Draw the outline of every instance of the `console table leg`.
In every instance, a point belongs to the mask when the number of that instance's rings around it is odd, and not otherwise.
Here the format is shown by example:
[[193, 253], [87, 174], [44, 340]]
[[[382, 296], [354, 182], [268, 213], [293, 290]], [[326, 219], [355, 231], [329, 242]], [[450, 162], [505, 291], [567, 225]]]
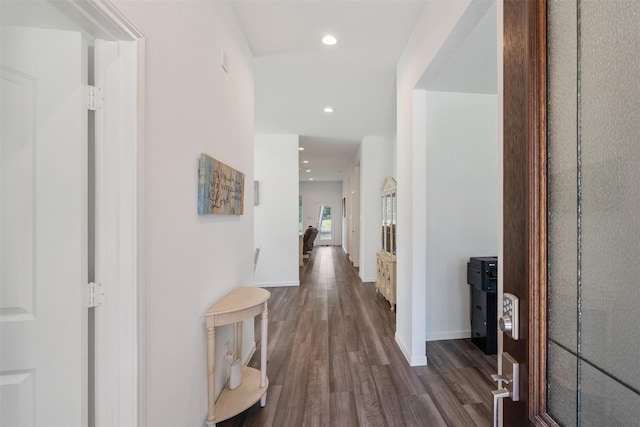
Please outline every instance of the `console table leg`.
[[207, 380], [208, 384], [208, 410], [209, 410], [207, 422], [207, 426], [211, 427], [215, 427], [215, 404], [215, 327], [211, 328], [208, 328], [208, 335], [207, 339], [208, 351], [207, 365], [208, 371]]
[[243, 356], [242, 351], [243, 329], [243, 322], [241, 321], [235, 323], [235, 357], [234, 361], [240, 359], [241, 361]]
[[268, 310], [265, 302], [265, 308], [262, 313], [261, 336], [261, 382], [260, 386], [265, 387], [267, 383], [266, 381], [267, 375], [266, 376], [267, 368], [267, 351], [268, 343], [267, 339], [268, 335]]

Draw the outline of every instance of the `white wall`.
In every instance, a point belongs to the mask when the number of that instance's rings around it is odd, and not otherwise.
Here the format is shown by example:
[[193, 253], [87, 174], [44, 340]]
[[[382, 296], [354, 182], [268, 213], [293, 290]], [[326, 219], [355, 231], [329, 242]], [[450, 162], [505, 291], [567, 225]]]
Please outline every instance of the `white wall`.
[[[425, 216], [421, 216], [423, 208], [414, 213], [414, 203], [419, 207], [426, 205], [426, 190], [423, 181], [414, 178], [414, 173], [419, 174], [426, 169], [426, 156], [420, 156], [425, 150], [424, 142], [414, 143], [414, 91], [417, 83], [470, 3], [470, 0], [447, 2], [427, 2], [414, 29], [397, 67], [397, 140], [396, 165], [398, 189], [397, 280], [397, 296], [396, 341], [409, 362], [413, 366], [426, 364], [425, 321], [425, 291], [426, 273], [424, 265], [426, 261], [426, 225]], [[418, 115], [422, 120], [425, 115]]]
[[361, 142], [360, 169], [360, 212], [362, 213], [360, 221], [360, 251], [359, 276], [363, 282], [375, 282], [377, 278], [377, 268], [376, 253], [382, 249], [381, 235], [381, 224], [382, 220], [381, 207], [381, 190], [384, 179], [388, 176], [393, 176], [393, 163], [394, 149], [393, 138], [367, 136]]
[[345, 208], [346, 212], [342, 219], [342, 247], [344, 251], [348, 256], [349, 252], [349, 220], [350, 204], [349, 185], [350, 187], [349, 179], [348, 175], [342, 182], [342, 196], [345, 201]]
[[[146, 78], [144, 172], [145, 199], [144, 236], [145, 273], [143, 366], [146, 384], [144, 397], [146, 425], [155, 427], [202, 426], [207, 413], [205, 310], [235, 287], [253, 283], [253, 139], [254, 83], [252, 55], [229, 6], [221, 2], [158, 2], [116, 1], [117, 6], [146, 36], [145, 74]], [[200, 153], [205, 153], [245, 173], [245, 203], [243, 216], [197, 215], [197, 168]], [[221, 366], [224, 342], [231, 339], [230, 328], [219, 328], [217, 335], [217, 366]], [[253, 343], [253, 321], [245, 323], [245, 344]], [[226, 51], [229, 72], [225, 73], [218, 64], [222, 47]], [[221, 390], [223, 369], [216, 371], [217, 391]]]
[[[318, 222], [319, 204], [328, 203], [332, 204], [334, 208], [332, 215], [332, 222], [335, 226], [334, 231], [334, 238], [333, 245], [342, 246], [342, 182], [300, 182], [299, 186], [300, 196], [302, 196], [303, 212], [303, 231], [310, 225], [317, 226]], [[315, 240], [315, 245], [321, 245], [319, 234]]]
[[298, 149], [299, 139], [298, 135], [272, 135], [256, 134], [255, 139], [255, 163], [254, 168], [255, 178], [259, 183], [259, 205], [254, 207], [254, 245], [261, 248], [259, 259], [255, 273], [255, 283], [259, 286], [299, 286], [299, 244], [298, 221], [299, 171], [298, 164], [299, 158]]
[[497, 95], [465, 94], [427, 91], [426, 96], [427, 211], [426, 310], [426, 340], [454, 339], [470, 337], [469, 298], [469, 288], [466, 278], [466, 264], [471, 256], [498, 256], [498, 227], [499, 205], [498, 201], [499, 173], [497, 102]]
[[359, 267], [360, 255], [360, 182], [360, 149], [357, 156], [357, 162], [353, 168], [349, 171], [349, 185], [347, 199], [347, 221], [349, 229], [349, 258], [355, 267]]

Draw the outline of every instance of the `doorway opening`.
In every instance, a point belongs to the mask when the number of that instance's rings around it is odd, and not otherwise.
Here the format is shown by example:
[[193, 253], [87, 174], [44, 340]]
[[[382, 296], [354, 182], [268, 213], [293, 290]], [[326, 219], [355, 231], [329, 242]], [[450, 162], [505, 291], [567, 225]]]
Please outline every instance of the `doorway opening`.
[[476, 329], [471, 324], [484, 324], [484, 330], [497, 330], [497, 323], [489, 324], [491, 318], [484, 307], [476, 311], [471, 299], [472, 292], [467, 277], [467, 264], [472, 257], [500, 257], [502, 203], [501, 198], [501, 84], [498, 70], [500, 54], [498, 27], [498, 8], [495, 2], [477, 2], [471, 3], [414, 88], [413, 103], [413, 155], [424, 167], [413, 168], [414, 185], [425, 182], [424, 203], [413, 202], [413, 217], [425, 217], [424, 226], [412, 227], [414, 250], [419, 246], [424, 252], [425, 267], [413, 281], [425, 284], [424, 312], [413, 315], [413, 323], [423, 321], [427, 353], [432, 342], [470, 338]]
[[333, 217], [332, 219], [333, 205], [324, 205], [324, 204], [319, 206], [318, 219], [319, 241], [327, 244], [333, 240]]
[[[12, 186], [3, 185], [1, 196], [3, 203], [2, 246], [11, 247], [19, 263], [3, 256], [2, 267], [12, 265], [12, 276], [1, 283], [3, 297], [8, 293], [13, 300], [3, 299], [0, 315], [4, 338], [12, 338], [12, 358], [4, 358], [0, 364], [1, 390], [18, 403], [0, 415], [0, 425], [45, 418], [54, 425], [109, 425], [112, 415], [132, 426], [142, 420], [143, 369], [139, 370], [140, 329], [138, 304], [141, 300], [138, 247], [139, 190], [138, 171], [141, 152], [141, 71], [142, 35], [123, 17], [115, 13], [109, 2], [38, 1], [28, 2], [3, 2], [0, 6], [2, 41], [1, 55], [3, 104], [2, 115], [2, 175]], [[29, 335], [6, 330], [5, 326], [19, 327], [29, 321]], [[88, 97], [88, 83], [101, 88], [103, 96]], [[103, 293], [93, 281], [109, 282], [111, 292]], [[56, 336], [56, 347], [47, 348], [46, 336]], [[114, 247], [120, 256], [117, 261], [112, 257]], [[46, 277], [47, 286], [37, 286]], [[17, 228], [20, 233], [3, 233]], [[87, 296], [93, 289], [97, 298]], [[25, 119], [13, 119], [20, 113]], [[73, 398], [59, 400], [62, 395]]]

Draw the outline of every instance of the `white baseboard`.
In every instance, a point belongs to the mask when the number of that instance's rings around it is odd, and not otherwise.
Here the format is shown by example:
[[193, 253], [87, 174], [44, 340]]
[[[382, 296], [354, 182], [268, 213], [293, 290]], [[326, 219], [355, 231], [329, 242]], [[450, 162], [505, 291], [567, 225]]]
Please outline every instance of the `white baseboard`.
[[446, 331], [427, 333], [426, 341], [435, 341], [457, 339], [463, 339], [471, 337], [471, 330], [463, 330], [461, 331]]
[[375, 283], [377, 281], [377, 277], [367, 277], [365, 278], [361, 278], [361, 281], [364, 283], [371, 283], [371, 282]]
[[427, 359], [426, 355], [411, 355], [407, 347], [404, 343], [399, 337], [397, 333], [395, 335], [395, 340], [410, 366], [414, 367], [417, 366], [427, 366]]
[[351, 254], [348, 254], [349, 261], [351, 262], [354, 267], [359, 268], [359, 260], [356, 260], [352, 259]]
[[300, 286], [300, 282], [299, 281], [296, 281], [292, 282], [269, 282], [255, 283], [256, 288], [257, 287], [285, 287]]

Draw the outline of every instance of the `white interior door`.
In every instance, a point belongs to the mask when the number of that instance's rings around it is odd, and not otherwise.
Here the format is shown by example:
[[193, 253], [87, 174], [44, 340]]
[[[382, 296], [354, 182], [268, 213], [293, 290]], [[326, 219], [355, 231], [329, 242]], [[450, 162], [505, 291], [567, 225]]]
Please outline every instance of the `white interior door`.
[[81, 34], [76, 32], [14, 27], [3, 27], [1, 35], [0, 62], [1, 69], [0, 179], [0, 424], [4, 427], [41, 426], [66, 427], [87, 425], [87, 310], [84, 302], [87, 278], [87, 112], [83, 95], [86, 79], [86, 51]]

